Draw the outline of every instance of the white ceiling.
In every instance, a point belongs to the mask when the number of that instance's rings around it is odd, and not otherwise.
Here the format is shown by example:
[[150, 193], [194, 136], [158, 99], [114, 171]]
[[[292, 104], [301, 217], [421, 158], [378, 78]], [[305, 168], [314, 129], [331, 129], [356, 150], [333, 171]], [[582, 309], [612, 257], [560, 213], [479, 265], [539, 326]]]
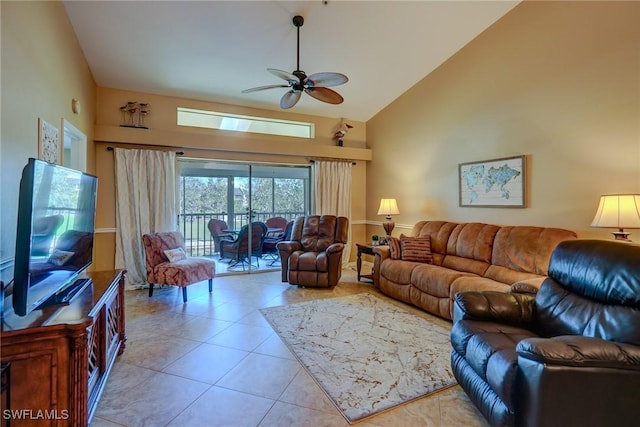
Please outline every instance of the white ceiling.
[[264, 1], [64, 1], [65, 6], [97, 85], [104, 87], [276, 110], [286, 89], [274, 89], [246, 94], [242, 90], [258, 86], [285, 83], [267, 72], [265, 68], [275, 68], [291, 72], [296, 69], [296, 29], [290, 21], [295, 14], [303, 15], [305, 22], [300, 31], [300, 68], [309, 74], [325, 71], [339, 72], [349, 76], [349, 83], [333, 88], [346, 99], [341, 105], [325, 104], [305, 94], [291, 112], [366, 121], [427, 75], [516, 5], [518, 1], [322, 1]]

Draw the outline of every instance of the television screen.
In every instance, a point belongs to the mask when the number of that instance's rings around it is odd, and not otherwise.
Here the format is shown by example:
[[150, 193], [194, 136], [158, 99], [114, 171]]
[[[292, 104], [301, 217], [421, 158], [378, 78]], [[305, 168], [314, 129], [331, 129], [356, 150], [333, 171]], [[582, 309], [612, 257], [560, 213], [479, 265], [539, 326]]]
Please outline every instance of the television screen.
[[97, 177], [82, 172], [31, 158], [24, 168], [20, 182], [13, 291], [13, 307], [16, 314], [23, 316], [42, 305], [52, 301], [51, 297], [73, 283], [80, 272], [90, 265], [92, 261], [97, 185]]

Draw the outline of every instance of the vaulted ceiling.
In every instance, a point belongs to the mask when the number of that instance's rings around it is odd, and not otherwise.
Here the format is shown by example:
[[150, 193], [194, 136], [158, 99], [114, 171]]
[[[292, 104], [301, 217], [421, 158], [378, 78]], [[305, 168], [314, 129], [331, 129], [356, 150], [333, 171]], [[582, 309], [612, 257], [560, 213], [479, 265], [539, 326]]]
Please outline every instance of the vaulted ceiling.
[[519, 1], [327, 1], [304, 1], [64, 1], [66, 10], [97, 84], [104, 87], [276, 110], [285, 88], [246, 93], [241, 90], [259, 86], [286, 83], [265, 70], [271, 68], [292, 72], [296, 69], [296, 29], [292, 23], [293, 16], [302, 15], [305, 21], [300, 30], [300, 68], [308, 74], [327, 71], [343, 73], [349, 77], [348, 83], [333, 88], [346, 99], [339, 106], [323, 103], [305, 94], [291, 112], [366, 121], [435, 69], [516, 5]]

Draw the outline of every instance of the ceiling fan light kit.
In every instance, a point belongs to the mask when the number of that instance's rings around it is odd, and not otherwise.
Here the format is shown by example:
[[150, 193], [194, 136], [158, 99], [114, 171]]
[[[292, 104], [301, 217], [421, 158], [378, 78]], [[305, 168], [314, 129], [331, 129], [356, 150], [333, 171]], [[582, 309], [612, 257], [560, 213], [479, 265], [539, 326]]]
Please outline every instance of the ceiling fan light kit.
[[277, 69], [267, 67], [267, 71], [275, 76], [285, 80], [288, 84], [271, 85], [261, 86], [249, 89], [243, 90], [242, 93], [247, 93], [276, 88], [287, 88], [290, 90], [284, 94], [279, 102], [282, 109], [290, 109], [298, 102], [303, 92], [320, 101], [332, 104], [340, 104], [344, 100], [342, 96], [328, 87], [341, 85], [347, 82], [348, 78], [344, 74], [332, 72], [323, 72], [312, 74], [308, 77], [305, 72], [300, 69], [300, 28], [304, 23], [304, 18], [299, 15], [295, 15], [292, 20], [293, 24], [297, 29], [297, 69], [291, 73]]

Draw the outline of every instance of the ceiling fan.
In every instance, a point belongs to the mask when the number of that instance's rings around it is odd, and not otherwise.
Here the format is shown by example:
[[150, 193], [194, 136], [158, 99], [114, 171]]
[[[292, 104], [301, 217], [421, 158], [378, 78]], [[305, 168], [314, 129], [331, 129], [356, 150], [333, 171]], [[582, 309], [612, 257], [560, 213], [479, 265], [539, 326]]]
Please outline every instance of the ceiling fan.
[[321, 101], [332, 104], [340, 104], [344, 100], [342, 96], [328, 87], [341, 85], [348, 81], [348, 77], [340, 73], [328, 72], [323, 72], [312, 74], [308, 77], [305, 72], [300, 69], [300, 27], [304, 24], [303, 16], [295, 15], [292, 20], [295, 27], [297, 27], [297, 69], [291, 73], [277, 69], [267, 68], [267, 71], [274, 75], [287, 81], [287, 84], [271, 85], [257, 87], [244, 90], [241, 93], [247, 93], [269, 89], [278, 88], [290, 88], [290, 90], [284, 94], [280, 101], [280, 108], [285, 109], [292, 108], [300, 99], [302, 91]]

